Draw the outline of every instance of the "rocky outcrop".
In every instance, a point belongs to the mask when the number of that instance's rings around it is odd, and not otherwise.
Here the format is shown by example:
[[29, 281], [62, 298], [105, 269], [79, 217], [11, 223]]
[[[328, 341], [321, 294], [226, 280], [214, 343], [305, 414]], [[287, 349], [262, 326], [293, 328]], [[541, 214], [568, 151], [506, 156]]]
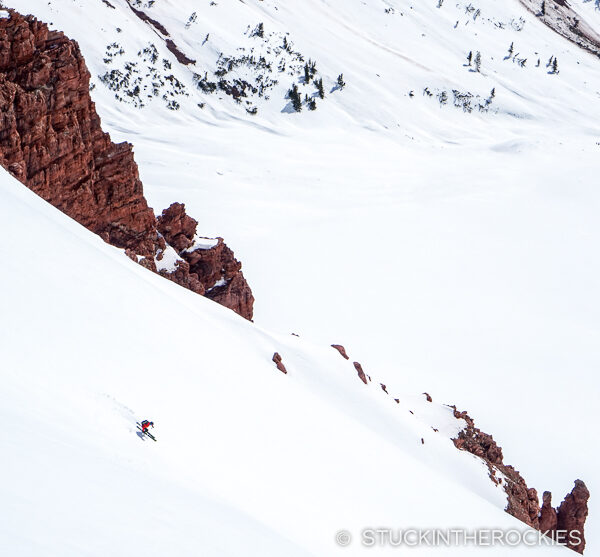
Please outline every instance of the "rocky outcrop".
[[544, 14], [540, 9], [542, 3], [538, 0], [520, 0], [521, 4], [539, 19], [544, 24], [558, 34], [579, 47], [597, 56], [600, 56], [600, 36], [580, 15], [571, 5], [564, 0], [549, 0], [544, 3]]
[[548, 532], [549, 537], [552, 537], [557, 528], [557, 512], [552, 506], [552, 493], [546, 490], [543, 494], [543, 501], [539, 516], [539, 529], [543, 532]]
[[287, 374], [287, 370], [285, 366], [282, 361], [282, 358], [280, 354], [276, 352], [273, 356], [272, 361], [275, 363], [278, 370], [285, 374]]
[[217, 245], [208, 250], [197, 250], [184, 254], [186, 259], [190, 264], [191, 271], [197, 274], [201, 282], [205, 284], [206, 290], [205, 296], [223, 305], [232, 309], [249, 320], [252, 320], [254, 298], [241, 270], [241, 264], [234, 256], [233, 252], [224, 242], [222, 238], [217, 238]]
[[144, 199], [131, 145], [127, 143], [114, 144], [100, 126], [100, 121], [89, 94], [89, 74], [77, 45], [59, 32], [49, 31], [46, 25], [29, 16], [25, 18], [11, 11], [11, 18], [0, 19], [0, 164], [40, 196], [112, 244], [146, 256], [154, 255], [158, 244], [154, 215]]
[[[138, 18], [148, 24], [161, 34], [164, 37], [170, 37], [170, 35], [165, 27], [161, 23], [147, 15], [146, 13], [141, 10], [136, 9], [131, 3], [130, 0], [127, 0], [129, 7]], [[166, 47], [172, 52], [178, 61], [180, 63], [184, 65], [196, 64], [196, 61], [186, 56], [178, 47], [171, 38], [166, 38], [165, 43]]]
[[458, 449], [465, 450], [495, 465], [502, 463], [503, 459], [502, 449], [497, 445], [492, 436], [483, 432], [475, 426], [473, 419], [468, 415], [466, 411], [460, 412], [456, 409], [456, 406], [452, 406], [455, 418], [465, 420], [466, 426], [453, 441], [455, 445]]
[[353, 364], [361, 381], [366, 385], [367, 383], [367, 378], [361, 365], [359, 362], [354, 362]]
[[130, 143], [115, 144], [103, 130], [89, 93], [89, 74], [77, 43], [32, 17], [9, 10], [10, 17], [0, 19], [0, 164], [34, 192], [114, 246], [125, 249], [129, 257], [146, 267], [197, 293], [202, 294], [232, 309], [248, 319], [252, 319], [253, 295], [241, 272], [241, 265], [221, 238], [208, 248], [192, 250], [170, 265], [163, 264], [171, 245], [177, 254], [190, 248], [195, 237], [197, 222], [186, 215], [182, 205], [176, 204], [162, 220], [161, 233], [154, 212], [147, 204]]
[[575, 551], [583, 554], [585, 547], [585, 540], [584, 529], [586, 520], [588, 513], [588, 502], [590, 494], [584, 482], [576, 479], [574, 488], [565, 498], [557, 510], [557, 526], [558, 540], [563, 541], [567, 546]]
[[171, 39], [167, 39], [165, 42], [167, 48], [171, 51], [178, 61], [180, 63], [184, 65], [192, 65], [196, 63], [196, 60], [192, 59], [185, 55]]
[[[534, 488], [529, 488], [519, 472], [513, 466], [504, 464], [502, 450], [491, 435], [483, 432], [475, 426], [473, 419], [465, 411], [460, 412], [452, 405], [455, 418], [465, 420], [466, 425], [453, 441], [458, 449], [467, 451], [481, 458], [487, 464], [492, 481], [497, 485], [503, 483], [507, 498], [507, 512], [532, 527], [540, 530], [550, 537], [582, 554], [585, 546], [584, 527], [588, 512], [587, 504], [590, 492], [582, 481], [576, 480], [574, 488], [557, 509], [552, 508], [551, 493], [547, 491], [543, 493], [543, 502], [540, 508], [537, 492]], [[496, 475], [499, 473], [504, 477], [504, 481]]]
[[[178, 260], [175, 265], [175, 269], [159, 269], [157, 272], [162, 276], [200, 295], [205, 295], [205, 289], [201, 282], [198, 280], [197, 275], [190, 272], [189, 264], [183, 260]], [[156, 257], [156, 261], [160, 263], [161, 253]], [[143, 265], [143, 260], [139, 263]]]
[[157, 218], [158, 231], [177, 252], [179, 256], [189, 266], [189, 275], [196, 278], [203, 288], [202, 294], [235, 311], [247, 319], [252, 320], [254, 298], [241, 270], [241, 264], [221, 238], [212, 239], [196, 237], [197, 221], [186, 214], [184, 205], [180, 203], [174, 203]]
[[577, 552], [583, 554], [585, 547], [585, 540], [584, 529], [588, 511], [589, 491], [582, 480], [576, 480], [574, 488], [565, 498], [558, 509], [552, 508], [552, 494], [546, 490], [543, 495], [543, 502], [539, 516], [539, 529], [549, 537]]
[[520, 520], [533, 527], [538, 528], [539, 503], [536, 490], [528, 488], [520, 473], [511, 466], [503, 463], [502, 449], [497, 444], [491, 435], [483, 432], [477, 427], [466, 411], [460, 412], [453, 406], [455, 418], [465, 420], [466, 426], [453, 441], [458, 449], [467, 451], [483, 459], [488, 466], [492, 479], [497, 483], [496, 470], [502, 473], [505, 478], [504, 487], [508, 501], [506, 511]]
[[334, 344], [330, 345], [339, 352], [344, 359], [348, 360], [349, 358], [349, 356], [348, 356], [344, 346], [342, 345]]
[[159, 32], [168, 38], [169, 34], [165, 27], [159, 22], [155, 20], [150, 17], [144, 12], [135, 8], [131, 4], [128, 0], [128, 4], [130, 8], [137, 17], [150, 25]]
[[195, 238], [198, 222], [186, 214], [184, 204], [178, 203], [173, 203], [169, 208], [164, 210], [162, 214], [157, 220], [157, 226], [159, 231], [165, 239], [176, 251], [180, 252], [192, 246]]

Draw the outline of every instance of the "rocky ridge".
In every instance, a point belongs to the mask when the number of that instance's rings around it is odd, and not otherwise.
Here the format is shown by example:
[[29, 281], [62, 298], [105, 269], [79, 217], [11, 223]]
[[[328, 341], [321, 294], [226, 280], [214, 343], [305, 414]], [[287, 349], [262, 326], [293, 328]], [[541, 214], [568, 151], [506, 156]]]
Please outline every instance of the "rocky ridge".
[[549, 491], [544, 492], [542, 506], [540, 507], [537, 491], [533, 488], [529, 488], [520, 473], [513, 466], [504, 464], [502, 449], [490, 435], [480, 430], [466, 411], [459, 412], [453, 405], [454, 417], [466, 421], [466, 426], [453, 441], [458, 450], [464, 450], [479, 457], [487, 464], [492, 481], [497, 484], [502, 484], [509, 500], [505, 511], [578, 553], [583, 553], [585, 545], [584, 527], [588, 512], [589, 491], [582, 480], [576, 480], [574, 488], [565, 498], [558, 508], [553, 508], [551, 502], [552, 495]]
[[578, 13], [566, 0], [548, 0], [541, 9], [542, 3], [537, 0], [519, 0], [522, 5], [539, 19], [544, 24], [558, 34], [572, 43], [596, 56], [600, 56], [600, 36]]
[[[507, 504], [505, 511], [526, 524], [542, 532], [550, 538], [581, 554], [585, 549], [584, 529], [588, 511], [589, 491], [583, 481], [576, 479], [574, 488], [565, 498], [558, 508], [552, 507], [551, 500], [552, 496], [550, 492], [544, 492], [542, 506], [540, 507], [537, 490], [528, 486], [518, 470], [504, 463], [502, 449], [490, 435], [480, 430], [466, 411], [458, 411], [455, 405], [451, 405], [454, 417], [465, 422], [465, 426], [452, 441], [457, 449], [469, 452], [483, 460], [487, 465], [491, 481], [503, 487], [507, 497]], [[367, 386], [371, 378], [364, 371], [360, 362], [352, 362], [360, 380]], [[332, 343], [331, 347], [338, 351], [345, 360], [350, 359], [344, 346]], [[432, 403], [433, 399], [429, 393], [423, 392], [427, 402]], [[390, 394], [384, 384], [380, 383], [381, 388], [386, 394]], [[396, 403], [400, 403], [400, 398], [392, 398]]]

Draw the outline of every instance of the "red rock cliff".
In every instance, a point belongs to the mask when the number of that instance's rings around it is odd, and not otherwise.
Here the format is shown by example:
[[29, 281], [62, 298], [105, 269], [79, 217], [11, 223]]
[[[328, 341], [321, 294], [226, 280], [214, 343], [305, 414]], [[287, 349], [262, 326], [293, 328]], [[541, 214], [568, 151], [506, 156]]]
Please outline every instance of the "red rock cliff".
[[196, 278], [202, 286], [202, 294], [211, 299], [235, 311], [248, 319], [252, 319], [254, 298], [241, 270], [241, 263], [236, 259], [232, 250], [227, 247], [222, 238], [211, 239], [212, 247], [206, 247], [206, 241], [210, 239], [196, 237], [197, 221], [186, 214], [184, 204], [174, 203], [158, 217], [158, 229], [165, 239], [176, 251], [189, 267], [189, 272], [191, 276]]
[[48, 30], [47, 26], [30, 16], [25, 18], [12, 11], [10, 18], [0, 20], [0, 163], [37, 194], [112, 244], [120, 247], [133, 249], [136, 253], [148, 256], [154, 254], [158, 239], [155, 228], [155, 216], [144, 199], [131, 145], [112, 143], [108, 134], [104, 133], [89, 94], [89, 73], [76, 43], [66, 38], [62, 33]]
[[[154, 271], [167, 246], [164, 239], [158, 232], [155, 215], [145, 200], [131, 145], [127, 143], [115, 144], [104, 131], [89, 93], [89, 72], [76, 42], [68, 39], [63, 33], [49, 30], [45, 24], [30, 16], [24, 17], [10, 9], [10, 18], [0, 19], [0, 164], [41, 197], [113, 245], [125, 249], [132, 258]], [[252, 318], [253, 296], [241, 272], [241, 265], [220, 239], [217, 245], [195, 257], [190, 265], [183, 257], [175, 269], [159, 271], [162, 275], [195, 292], [203, 294], [232, 309], [248, 319]], [[183, 247], [173, 238], [175, 250], [179, 253]]]
[[493, 437], [477, 428], [473, 420], [465, 411], [460, 412], [453, 406], [455, 418], [465, 420], [466, 426], [453, 441], [458, 449], [467, 451], [481, 458], [487, 465], [490, 472], [490, 477], [497, 485], [503, 481], [495, 475], [499, 472], [505, 477], [504, 488], [507, 495], [507, 502], [506, 512], [579, 553], [583, 553], [585, 545], [584, 527], [588, 512], [587, 503], [590, 495], [583, 481], [576, 480], [574, 488], [556, 510], [551, 505], [551, 493], [547, 491], [543, 493], [543, 503], [540, 508], [537, 492], [534, 488], [529, 488], [520, 473], [512, 466], [504, 464], [502, 450], [497, 444]]
[[[588, 513], [588, 502], [590, 494], [584, 482], [580, 480], [576, 480], [573, 490], [566, 497], [557, 510], [557, 531], [568, 533], [563, 539], [567, 546], [577, 552], [583, 554], [585, 547], [585, 541], [584, 528]], [[559, 541], [562, 536], [559, 534]]]

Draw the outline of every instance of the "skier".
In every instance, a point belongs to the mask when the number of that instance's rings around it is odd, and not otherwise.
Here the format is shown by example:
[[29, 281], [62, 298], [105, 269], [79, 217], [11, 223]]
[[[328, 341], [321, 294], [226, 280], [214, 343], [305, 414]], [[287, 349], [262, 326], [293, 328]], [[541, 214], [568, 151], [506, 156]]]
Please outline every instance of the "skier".
[[154, 423], [150, 421], [146, 420], [145, 420], [141, 422], [142, 433], [143, 432], [144, 434], [148, 433], [148, 430], [151, 425], [153, 429], [154, 427]]

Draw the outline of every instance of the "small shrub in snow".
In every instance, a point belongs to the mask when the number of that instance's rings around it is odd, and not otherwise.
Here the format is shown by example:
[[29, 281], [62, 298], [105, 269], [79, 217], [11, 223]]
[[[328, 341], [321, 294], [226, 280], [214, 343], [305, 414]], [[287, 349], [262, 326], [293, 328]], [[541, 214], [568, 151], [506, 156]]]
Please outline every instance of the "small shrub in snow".
[[108, 71], [103, 75], [99, 76], [100, 81], [110, 90], [114, 92], [117, 100], [140, 108], [144, 107], [148, 99], [161, 95], [170, 110], [178, 110], [179, 104], [174, 98], [180, 96], [188, 96], [185, 86], [172, 74], [164, 76], [162, 72], [171, 68], [171, 63], [166, 59], [161, 60], [160, 69], [157, 65], [159, 56], [156, 46], [151, 43], [137, 53], [138, 60], [122, 60], [125, 51], [118, 43], [111, 43], [106, 48], [106, 57], [105, 62], [115, 65], [119, 62], [121, 67]]
[[189, 18], [185, 26], [186, 29], [189, 29], [193, 23], [195, 23], [197, 20], [197, 13], [195, 12], [193, 12]]
[[193, 80], [197, 87], [205, 93], [213, 93], [217, 88], [217, 83], [209, 81], [207, 77], [207, 73], [203, 76], [196, 74], [193, 75]]
[[252, 31], [251, 37], [255, 37], [264, 38], [264, 25], [261, 21], [256, 27], [253, 32]]
[[503, 59], [505, 60], [509, 59], [513, 56], [514, 52], [514, 43], [511, 42], [511, 44], [509, 48], [507, 56]]

